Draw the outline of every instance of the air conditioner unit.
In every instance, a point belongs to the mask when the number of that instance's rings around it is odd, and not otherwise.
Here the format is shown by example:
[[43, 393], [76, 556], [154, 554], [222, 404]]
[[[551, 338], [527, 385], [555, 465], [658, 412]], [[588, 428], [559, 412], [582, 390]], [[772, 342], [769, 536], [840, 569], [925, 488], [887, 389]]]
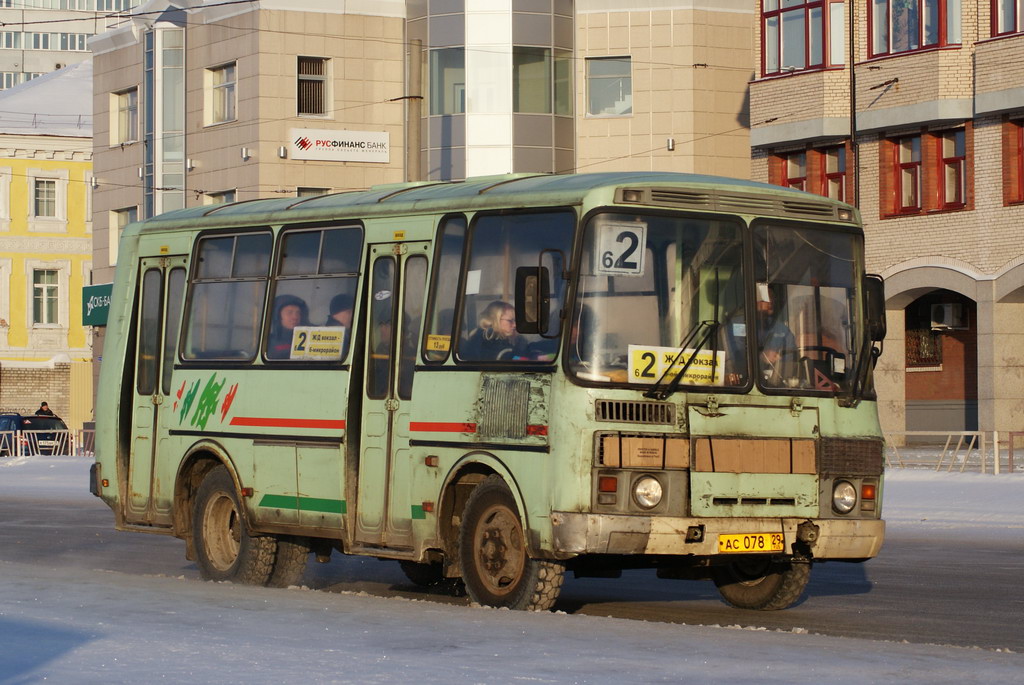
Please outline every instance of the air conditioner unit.
[[965, 330], [968, 328], [967, 321], [967, 313], [963, 303], [941, 303], [931, 305], [931, 330]]
[[55, 66], [55, 70], [58, 70], [63, 68], [67, 65], [64, 63], [56, 63]]

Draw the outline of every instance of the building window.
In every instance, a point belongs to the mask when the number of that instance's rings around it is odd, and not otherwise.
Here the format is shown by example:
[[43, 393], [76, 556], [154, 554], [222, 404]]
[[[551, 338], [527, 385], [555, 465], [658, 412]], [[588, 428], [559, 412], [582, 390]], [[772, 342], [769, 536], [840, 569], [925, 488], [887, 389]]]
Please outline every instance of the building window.
[[327, 68], [328, 60], [323, 58], [307, 57], [299, 56], [297, 67], [297, 115], [324, 116], [327, 112]]
[[956, 208], [963, 207], [965, 203], [965, 163], [966, 157], [965, 132], [962, 128], [954, 131], [943, 132], [937, 137], [941, 170], [941, 204], [943, 208]]
[[209, 95], [211, 103], [210, 114], [210, 123], [215, 124], [236, 120], [236, 66], [234, 62], [223, 66], [207, 70], [210, 86]]
[[34, 269], [33, 274], [33, 324], [41, 324], [45, 325], [58, 323], [58, 271], [51, 269]]
[[138, 91], [136, 87], [119, 93], [115, 93], [117, 117], [114, 144], [132, 142], [138, 140]]
[[823, 149], [820, 154], [823, 160], [822, 170], [823, 176], [821, 195], [840, 201], [845, 201], [846, 169], [846, 149], [844, 144]]
[[871, 57], [949, 45], [958, 45], [961, 41], [961, 0], [871, 0], [871, 11], [869, 16], [871, 37]]
[[788, 154], [785, 158], [785, 175], [783, 185], [792, 188], [799, 190], [805, 190], [807, 174], [807, 153], [803, 151]]
[[899, 138], [894, 141], [896, 149], [895, 189], [896, 205], [896, 213], [918, 212], [921, 208], [921, 135]]
[[0, 33], [0, 49], [20, 49], [22, 46], [22, 32], [5, 31]]
[[1024, 202], [1024, 120], [1018, 119], [1008, 119], [1003, 122], [1002, 136], [1003, 166], [1003, 200], [1005, 205]]
[[1024, 4], [1020, 0], [992, 0], [991, 16], [992, 22], [992, 36], [1010, 34], [1024, 30], [1023, 14]]
[[330, 188], [314, 187], [298, 187], [296, 190], [296, 197], [311, 197], [324, 195], [330, 192]]
[[138, 210], [137, 206], [133, 206], [111, 211], [109, 215], [109, 264], [112, 265], [116, 264], [119, 250], [119, 241], [125, 227], [129, 224], [138, 221]]
[[770, 75], [823, 67], [827, 65], [841, 65], [845, 63], [844, 5], [841, 0], [780, 0], [763, 0], [762, 7], [763, 63], [763, 75]]
[[620, 116], [632, 114], [631, 57], [612, 57], [610, 58], [590, 58], [586, 59], [587, 73], [587, 93], [588, 105], [587, 114], [594, 116]]
[[463, 48], [444, 48], [431, 51], [429, 57], [430, 115], [460, 114], [465, 112], [465, 56]]
[[567, 115], [571, 113], [571, 81], [569, 76], [571, 61], [568, 51], [553, 51], [548, 48], [513, 46], [513, 111], [519, 113], [539, 113]]
[[20, 72], [0, 72], [0, 90], [5, 90], [13, 87], [19, 83], [19, 78]]
[[57, 215], [56, 208], [57, 182], [52, 179], [37, 179], [34, 179], [33, 206], [33, 216], [38, 217], [51, 217], [55, 218]]
[[236, 202], [236, 190], [226, 190], [228, 191], [214, 192], [206, 193], [204, 204], [208, 205]]

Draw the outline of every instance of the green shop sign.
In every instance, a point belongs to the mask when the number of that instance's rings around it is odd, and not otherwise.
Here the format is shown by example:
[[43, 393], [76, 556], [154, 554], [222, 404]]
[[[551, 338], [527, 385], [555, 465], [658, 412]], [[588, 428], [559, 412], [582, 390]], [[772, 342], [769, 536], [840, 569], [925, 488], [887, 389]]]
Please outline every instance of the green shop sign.
[[83, 315], [83, 325], [103, 326], [107, 324], [112, 288], [112, 283], [84, 286], [83, 291], [82, 311]]

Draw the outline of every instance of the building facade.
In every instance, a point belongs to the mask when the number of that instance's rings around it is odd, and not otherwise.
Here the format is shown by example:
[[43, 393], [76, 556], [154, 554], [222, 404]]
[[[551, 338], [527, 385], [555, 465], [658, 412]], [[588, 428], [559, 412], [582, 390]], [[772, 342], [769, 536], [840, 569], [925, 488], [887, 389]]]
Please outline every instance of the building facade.
[[3, 0], [0, 4], [0, 91], [45, 74], [85, 60], [90, 57], [88, 41], [91, 36], [106, 31], [111, 21], [110, 15], [128, 11], [137, 4], [137, 0]]
[[0, 93], [0, 188], [0, 410], [32, 413], [44, 400], [75, 429], [91, 418], [92, 402], [90, 333], [82, 324], [82, 287], [90, 283], [92, 264], [91, 182], [92, 178], [91, 63], [85, 62]]
[[876, 376], [884, 429], [889, 431], [1020, 430], [1024, 419], [1024, 252], [1019, 225], [1024, 216], [1024, 61], [1024, 20], [1017, 3], [1000, 0], [796, 0], [755, 0], [757, 73], [751, 85], [752, 178], [844, 199], [860, 207], [866, 227], [868, 268], [886, 277], [888, 334]]

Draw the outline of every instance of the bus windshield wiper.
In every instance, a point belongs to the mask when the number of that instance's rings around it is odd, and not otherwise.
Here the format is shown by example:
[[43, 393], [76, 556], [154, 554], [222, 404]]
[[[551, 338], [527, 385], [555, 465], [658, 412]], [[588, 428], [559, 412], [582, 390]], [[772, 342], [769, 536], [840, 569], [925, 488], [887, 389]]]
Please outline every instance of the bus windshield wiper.
[[[675, 392], [699, 353], [719, 328], [719, 322], [711, 320], [704, 320], [697, 323], [685, 337], [679, 346], [679, 350], [672, 362], [655, 384], [653, 388], [642, 395], [646, 398], [660, 400], [664, 400]], [[697, 341], [690, 356], [679, 370], [666, 385], [665, 381], [666, 378], [685, 353], [687, 348]], [[714, 379], [715, 369], [713, 356], [712, 373], [712, 379]]]
[[872, 364], [878, 355], [878, 351], [866, 334], [865, 339], [853, 373], [848, 397], [841, 400], [841, 406], [850, 407], [856, 407], [863, 398], [868, 375]]

